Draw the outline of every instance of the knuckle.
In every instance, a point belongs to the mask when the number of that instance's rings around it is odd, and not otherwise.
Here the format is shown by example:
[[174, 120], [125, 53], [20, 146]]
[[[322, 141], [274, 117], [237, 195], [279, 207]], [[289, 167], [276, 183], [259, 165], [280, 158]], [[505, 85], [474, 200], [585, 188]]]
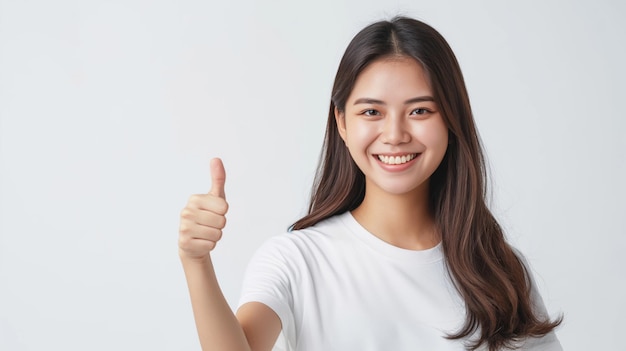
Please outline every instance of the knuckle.
[[220, 220], [218, 224], [219, 228], [221, 229], [225, 228], [227, 221], [226, 217], [221, 215]]
[[181, 212], [181, 217], [185, 219], [191, 219], [193, 216], [193, 211], [187, 207], [185, 207]]
[[181, 249], [185, 250], [189, 248], [189, 238], [185, 237], [179, 237], [178, 241], [178, 245]]
[[216, 208], [215, 209], [217, 213], [223, 215], [227, 213], [228, 209], [228, 204], [225, 200], [221, 199], [218, 199], [221, 201], [217, 201], [215, 204]]
[[190, 229], [189, 225], [185, 223], [181, 223], [179, 227], [179, 233], [184, 236], [185, 236], [189, 234], [191, 229]]
[[214, 249], [215, 248], [217, 243], [213, 241], [209, 241], [207, 245], [208, 250], [210, 251]]
[[190, 196], [188, 200], [188, 204], [193, 205], [197, 207], [197, 205], [201, 200], [201, 195], [197, 194], [194, 194]]
[[213, 242], [219, 240], [221, 230], [220, 230], [216, 228], [209, 228], [206, 233], [206, 234], [205, 238], [209, 241]]
[[222, 237], [223, 233], [223, 231], [219, 230], [215, 233], [215, 242], [219, 241]]

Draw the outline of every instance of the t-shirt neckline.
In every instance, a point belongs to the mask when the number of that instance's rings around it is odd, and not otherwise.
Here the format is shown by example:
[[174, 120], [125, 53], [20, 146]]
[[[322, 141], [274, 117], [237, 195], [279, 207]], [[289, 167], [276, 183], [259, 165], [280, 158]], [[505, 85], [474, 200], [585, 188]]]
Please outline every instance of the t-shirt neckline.
[[441, 242], [431, 248], [423, 250], [413, 250], [401, 248], [384, 241], [365, 229], [353, 216], [349, 210], [338, 216], [342, 222], [356, 238], [375, 251], [383, 255], [396, 260], [409, 261], [413, 264], [427, 264], [436, 262], [443, 259], [443, 251]]

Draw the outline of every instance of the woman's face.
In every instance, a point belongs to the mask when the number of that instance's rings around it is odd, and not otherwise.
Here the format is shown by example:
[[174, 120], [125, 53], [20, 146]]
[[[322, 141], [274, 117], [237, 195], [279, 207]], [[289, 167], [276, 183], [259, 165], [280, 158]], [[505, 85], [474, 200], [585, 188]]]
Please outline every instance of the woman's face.
[[448, 130], [435, 103], [429, 81], [421, 65], [411, 58], [403, 57], [382, 58], [372, 63], [361, 72], [347, 101], [343, 112], [335, 111], [339, 133], [346, 144], [353, 159], [366, 177], [366, 188], [368, 193], [376, 189], [393, 194], [404, 194], [412, 192], [424, 185], [442, 161], [448, 145]]

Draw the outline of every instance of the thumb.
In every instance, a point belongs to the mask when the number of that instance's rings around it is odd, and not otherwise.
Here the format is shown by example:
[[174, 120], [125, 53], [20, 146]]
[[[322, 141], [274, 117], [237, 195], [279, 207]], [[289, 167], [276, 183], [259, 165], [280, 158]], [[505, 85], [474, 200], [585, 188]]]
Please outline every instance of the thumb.
[[225, 186], [225, 170], [221, 159], [217, 158], [213, 158], [210, 163], [210, 168], [212, 184], [209, 193], [214, 196], [220, 197], [225, 199], [224, 184]]

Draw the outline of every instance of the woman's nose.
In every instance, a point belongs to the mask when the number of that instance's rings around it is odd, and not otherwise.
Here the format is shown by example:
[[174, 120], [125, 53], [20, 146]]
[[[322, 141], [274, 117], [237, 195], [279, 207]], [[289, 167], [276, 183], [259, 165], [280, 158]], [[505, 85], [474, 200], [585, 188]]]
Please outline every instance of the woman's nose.
[[410, 134], [407, 129], [406, 120], [400, 116], [388, 116], [385, 120], [382, 133], [382, 141], [386, 144], [396, 145], [409, 142], [411, 138], [410, 139]]

